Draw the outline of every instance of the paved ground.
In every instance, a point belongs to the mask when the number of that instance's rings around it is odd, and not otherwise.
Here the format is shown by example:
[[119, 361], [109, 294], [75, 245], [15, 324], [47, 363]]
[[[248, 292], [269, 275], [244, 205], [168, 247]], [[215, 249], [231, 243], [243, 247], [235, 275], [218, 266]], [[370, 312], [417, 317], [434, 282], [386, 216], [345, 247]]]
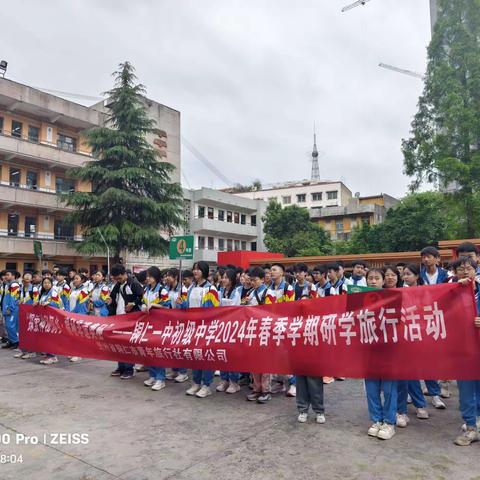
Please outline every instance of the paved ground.
[[[431, 420], [422, 421], [412, 418], [412, 424], [386, 443], [366, 436], [369, 424], [362, 382], [351, 380], [326, 387], [327, 424], [297, 424], [294, 399], [277, 396], [267, 406], [245, 402], [245, 392], [233, 396], [217, 393], [204, 400], [184, 396], [185, 386], [171, 383], [162, 392], [153, 392], [141, 384], [147, 375], [143, 372], [128, 382], [108, 376], [113, 363], [89, 360], [74, 365], [63, 360], [53, 367], [40, 366], [37, 361], [14, 360], [9, 352], [1, 351], [0, 356], [0, 439], [11, 438], [11, 445], [0, 445], [1, 454], [23, 454], [23, 464], [0, 464], [0, 479], [58, 480], [231, 479], [395, 479], [480, 479], [480, 443], [464, 448], [454, 446], [451, 441], [459, 429], [458, 396], [449, 399], [447, 411], [431, 411]], [[43, 436], [60, 432], [89, 434], [88, 445], [14, 445], [16, 434]]]

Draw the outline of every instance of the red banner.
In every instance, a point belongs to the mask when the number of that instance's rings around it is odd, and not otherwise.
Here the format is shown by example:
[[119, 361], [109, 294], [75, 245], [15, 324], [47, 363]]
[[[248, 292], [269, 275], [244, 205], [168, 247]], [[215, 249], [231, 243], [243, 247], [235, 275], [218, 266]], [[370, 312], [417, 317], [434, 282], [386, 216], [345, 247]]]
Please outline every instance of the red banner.
[[159, 366], [246, 372], [339, 376], [355, 378], [414, 379], [480, 379], [480, 329], [476, 329], [473, 322], [476, 312], [472, 289], [453, 283], [433, 286], [383, 290], [266, 306], [248, 307], [193, 308], [186, 310], [154, 309], [150, 312], [108, 317], [95, 317], [69, 313], [49, 307], [22, 305], [20, 311], [20, 347], [27, 350]]

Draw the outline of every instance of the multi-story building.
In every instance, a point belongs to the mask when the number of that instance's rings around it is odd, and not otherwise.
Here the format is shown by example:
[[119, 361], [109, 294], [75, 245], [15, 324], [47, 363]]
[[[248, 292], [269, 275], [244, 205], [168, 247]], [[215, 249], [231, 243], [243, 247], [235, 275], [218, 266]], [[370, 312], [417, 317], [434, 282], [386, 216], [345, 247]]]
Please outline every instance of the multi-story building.
[[374, 196], [369, 196], [361, 197], [357, 194], [346, 206], [339, 206], [323, 208], [321, 207], [314, 207], [310, 209], [310, 215], [311, 219], [321, 225], [326, 231], [330, 233], [331, 238], [335, 240], [348, 240], [354, 228], [363, 224], [375, 225], [384, 222], [387, 211], [400, 201], [386, 193]]
[[217, 253], [225, 251], [264, 251], [262, 217], [265, 213], [266, 205], [264, 201], [245, 198], [208, 188], [203, 188], [196, 190], [184, 190], [185, 206], [185, 218], [188, 226], [184, 234], [193, 234], [195, 244], [194, 261], [204, 260], [212, 264], [217, 262]]
[[[257, 190], [238, 192], [231, 192], [240, 197], [262, 200], [268, 203], [269, 201], [274, 200], [284, 206], [296, 205], [310, 209], [313, 208], [339, 207], [344, 206], [349, 203], [352, 197], [352, 192], [341, 182], [304, 180], [296, 182], [288, 182]], [[232, 190], [224, 190], [228, 192]]]
[[[103, 104], [92, 107], [86, 107], [7, 79], [0, 78], [0, 268], [14, 268], [20, 271], [43, 268], [51, 268], [55, 265], [93, 268], [106, 266], [105, 256], [87, 257], [69, 246], [69, 241], [82, 241], [81, 227], [66, 224], [64, 218], [69, 209], [59, 201], [58, 193], [74, 191], [90, 191], [90, 185], [69, 179], [68, 170], [92, 159], [89, 148], [82, 139], [82, 131], [106, 124], [105, 108]], [[156, 120], [159, 133], [148, 140], [160, 151], [161, 158], [172, 163], [176, 168], [171, 179], [177, 182], [180, 178], [180, 113], [150, 100], [144, 99], [149, 115]], [[34, 255], [34, 240], [41, 240], [43, 253], [42, 262]], [[133, 255], [126, 263], [135, 261]]]

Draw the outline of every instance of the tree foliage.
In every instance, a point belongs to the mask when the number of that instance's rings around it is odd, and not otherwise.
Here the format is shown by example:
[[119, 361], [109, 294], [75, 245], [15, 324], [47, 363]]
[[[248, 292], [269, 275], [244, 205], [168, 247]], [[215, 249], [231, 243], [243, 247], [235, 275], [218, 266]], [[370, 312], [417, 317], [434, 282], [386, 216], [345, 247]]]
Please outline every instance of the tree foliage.
[[453, 186], [452, 197], [460, 208], [465, 219], [464, 226], [466, 236], [474, 238], [480, 231], [478, 194], [480, 189], [480, 0], [440, 0], [439, 16], [428, 51], [428, 64], [424, 90], [419, 100], [418, 111], [412, 123], [411, 138], [402, 142], [404, 158], [405, 173], [414, 178], [411, 186], [414, 191], [424, 182], [434, 183], [442, 189]]
[[348, 253], [367, 253], [405, 251], [413, 251], [420, 250], [427, 245], [437, 245], [439, 241], [452, 238], [459, 229], [458, 218], [458, 212], [450, 205], [448, 197], [438, 192], [426, 192], [408, 195], [397, 205], [388, 211], [384, 222], [380, 224], [371, 226], [367, 224], [355, 229], [349, 242]]
[[180, 184], [170, 182], [170, 175], [174, 169], [173, 165], [159, 160], [158, 152], [146, 141], [146, 134], [158, 134], [153, 120], [149, 119], [142, 101], [145, 90], [144, 86], [136, 83], [134, 68], [128, 61], [119, 65], [119, 70], [114, 72], [115, 86], [107, 94], [109, 98], [109, 108], [108, 127], [95, 128], [85, 133], [86, 142], [91, 148], [95, 160], [87, 162], [84, 166], [71, 170], [71, 176], [92, 185], [92, 192], [76, 192], [62, 197], [67, 204], [74, 207], [74, 212], [69, 215], [67, 220], [83, 227], [84, 241], [76, 246], [80, 252], [91, 254], [106, 251], [99, 232], [103, 234], [117, 261], [124, 251], [144, 251], [152, 255], [166, 254], [169, 242], [162, 237], [161, 231], [170, 234], [182, 223], [181, 208], [183, 202]]
[[282, 253], [288, 257], [299, 256], [308, 256], [323, 255], [332, 253], [332, 245], [328, 234], [319, 225], [312, 222], [309, 216], [308, 210], [294, 205], [283, 208], [277, 201], [271, 201], [268, 205], [264, 219], [265, 244], [269, 251]]

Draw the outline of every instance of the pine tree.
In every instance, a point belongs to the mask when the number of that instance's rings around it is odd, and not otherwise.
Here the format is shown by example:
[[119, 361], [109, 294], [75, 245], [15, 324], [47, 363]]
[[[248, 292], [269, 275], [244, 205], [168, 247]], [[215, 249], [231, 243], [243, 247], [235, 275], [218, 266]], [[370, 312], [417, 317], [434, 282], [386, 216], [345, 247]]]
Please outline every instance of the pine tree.
[[119, 70], [114, 72], [115, 86], [107, 92], [109, 103], [108, 126], [96, 128], [85, 132], [86, 143], [92, 148], [93, 160], [70, 172], [72, 177], [92, 185], [92, 192], [77, 192], [63, 196], [63, 200], [75, 209], [66, 220], [82, 226], [84, 240], [75, 246], [79, 252], [93, 254], [105, 251], [105, 246], [99, 233], [99, 229], [113, 253], [113, 258], [116, 263], [126, 251], [135, 252], [143, 251], [153, 256], [165, 254], [168, 250], [168, 242], [160, 233], [171, 235], [176, 227], [182, 224], [182, 193], [180, 184], [170, 182], [170, 175], [175, 167], [170, 163], [159, 161], [159, 152], [146, 141], [146, 134], [157, 133], [154, 121], [148, 118], [142, 99], [146, 91], [144, 86], [136, 83], [134, 68], [128, 61], [119, 65]]
[[423, 95], [420, 97], [418, 112], [413, 119], [411, 138], [402, 142], [404, 157], [405, 174], [414, 177], [411, 187], [415, 191], [424, 181], [435, 184], [443, 190], [450, 185], [455, 185], [454, 198], [462, 207], [465, 218], [465, 235], [472, 237], [479, 233], [480, 159], [480, 0], [440, 0], [438, 21], [435, 27], [433, 37], [428, 49], [428, 65]]

